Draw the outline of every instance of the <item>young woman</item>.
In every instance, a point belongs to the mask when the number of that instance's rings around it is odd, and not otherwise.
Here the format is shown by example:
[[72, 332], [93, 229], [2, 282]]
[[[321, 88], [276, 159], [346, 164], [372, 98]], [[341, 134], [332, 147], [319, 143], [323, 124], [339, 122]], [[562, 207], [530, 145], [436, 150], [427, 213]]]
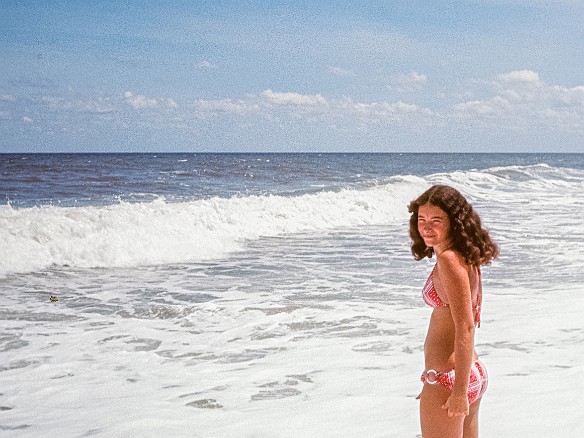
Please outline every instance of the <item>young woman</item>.
[[498, 247], [482, 227], [480, 218], [467, 201], [458, 191], [448, 186], [438, 185], [431, 188], [409, 204], [411, 248], [415, 259], [419, 260], [436, 255], [436, 263], [423, 289], [423, 300], [433, 309], [424, 346], [425, 370], [422, 375], [423, 387], [420, 397], [420, 417], [423, 438], [474, 438], [478, 436], [478, 414], [481, 398], [486, 389], [488, 380], [487, 372], [474, 349], [474, 330], [480, 323], [482, 288], [480, 266], [489, 263], [499, 255]]

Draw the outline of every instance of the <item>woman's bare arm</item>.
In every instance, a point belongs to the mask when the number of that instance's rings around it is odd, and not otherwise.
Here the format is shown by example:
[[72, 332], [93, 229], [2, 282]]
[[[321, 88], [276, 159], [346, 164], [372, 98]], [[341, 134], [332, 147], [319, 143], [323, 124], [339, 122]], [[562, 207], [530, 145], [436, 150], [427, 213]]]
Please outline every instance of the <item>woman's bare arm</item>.
[[[455, 329], [454, 350], [455, 372], [455, 381], [451, 397], [457, 400], [453, 407], [453, 400], [448, 400], [449, 415], [464, 415], [468, 413], [468, 407], [467, 394], [470, 371], [474, 356], [474, 332], [475, 328], [472, 307], [472, 297], [468, 272], [468, 268], [461, 256], [454, 251], [448, 250], [438, 255], [438, 265], [440, 281], [448, 298], [451, 313]], [[462, 403], [463, 398], [467, 403]]]

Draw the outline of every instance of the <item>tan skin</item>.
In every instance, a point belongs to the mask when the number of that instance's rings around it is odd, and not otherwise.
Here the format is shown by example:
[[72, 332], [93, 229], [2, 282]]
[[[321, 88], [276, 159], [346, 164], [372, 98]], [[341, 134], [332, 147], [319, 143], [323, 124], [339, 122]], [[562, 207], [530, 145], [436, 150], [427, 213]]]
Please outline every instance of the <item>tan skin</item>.
[[420, 395], [420, 415], [423, 438], [478, 438], [478, 414], [480, 399], [469, 406], [467, 395], [467, 389], [471, 365], [478, 357], [474, 347], [474, 333], [475, 327], [472, 306], [476, 304], [480, 279], [477, 267], [466, 264], [461, 254], [449, 248], [451, 243], [450, 222], [447, 214], [440, 208], [431, 204], [426, 204], [419, 207], [418, 214], [418, 230], [426, 245], [433, 248], [437, 260], [433, 278], [434, 286], [440, 298], [449, 307], [437, 307], [433, 309], [424, 346], [425, 360], [425, 369], [445, 372], [454, 369], [456, 377], [452, 392], [441, 385], [425, 384]]

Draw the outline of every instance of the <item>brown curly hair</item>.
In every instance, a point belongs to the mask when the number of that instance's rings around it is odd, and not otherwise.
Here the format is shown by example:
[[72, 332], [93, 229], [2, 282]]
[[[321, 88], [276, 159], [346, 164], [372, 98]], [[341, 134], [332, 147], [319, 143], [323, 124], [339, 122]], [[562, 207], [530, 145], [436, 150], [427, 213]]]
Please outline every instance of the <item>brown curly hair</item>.
[[418, 210], [421, 205], [430, 204], [440, 208], [447, 214], [450, 221], [450, 232], [453, 242], [451, 247], [463, 256], [467, 264], [477, 266], [488, 264], [499, 255], [499, 247], [491, 238], [488, 231], [482, 227], [480, 218], [462, 194], [452, 187], [444, 185], [435, 185], [429, 189], [409, 204], [408, 209], [411, 214], [409, 231], [412, 242], [411, 251], [417, 261], [426, 257], [431, 258], [433, 254], [433, 248], [426, 246], [418, 230]]

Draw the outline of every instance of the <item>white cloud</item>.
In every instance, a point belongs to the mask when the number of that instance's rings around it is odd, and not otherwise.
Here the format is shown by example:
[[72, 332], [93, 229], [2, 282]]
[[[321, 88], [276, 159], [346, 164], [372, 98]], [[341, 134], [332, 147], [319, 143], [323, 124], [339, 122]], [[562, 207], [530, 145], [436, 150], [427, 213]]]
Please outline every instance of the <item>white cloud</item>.
[[287, 92], [281, 93], [270, 90], [265, 90], [259, 95], [249, 94], [243, 99], [234, 99], [230, 98], [211, 100], [200, 99], [194, 102], [195, 109], [197, 117], [202, 118], [211, 115], [215, 116], [219, 114], [232, 114], [240, 116], [244, 116], [254, 113], [262, 117], [271, 117], [276, 115], [283, 116], [287, 111], [290, 115], [294, 112], [319, 109], [326, 106], [327, 102], [325, 98], [319, 94], [313, 95], [307, 95], [291, 92]]
[[218, 66], [212, 63], [207, 60], [202, 60], [196, 64], [196, 67], [200, 69], [216, 69], [217, 67]]
[[170, 98], [162, 98], [156, 99], [150, 98], [140, 95], [135, 95], [130, 91], [126, 91], [124, 94], [124, 98], [127, 104], [131, 106], [135, 109], [139, 109], [160, 107], [164, 107], [172, 109], [179, 107], [174, 99]]
[[166, 98], [168, 99], [161, 99], [161, 102], [166, 106], [169, 108], [178, 108], [178, 105], [175, 100], [171, 98]]
[[363, 130], [367, 130], [374, 125], [377, 129], [384, 126], [389, 129], [395, 129], [398, 125], [410, 130], [413, 126], [417, 129], [432, 123], [436, 118], [436, 114], [430, 109], [415, 104], [398, 101], [393, 103], [387, 102], [362, 102], [354, 103], [350, 102], [342, 111], [338, 111], [338, 118], [342, 119], [345, 126], [354, 126], [358, 129]]
[[485, 101], [475, 100], [462, 103], [454, 105], [454, 109], [463, 113], [469, 114], [486, 115], [490, 114], [499, 113], [509, 108], [510, 105], [509, 102], [500, 96], [496, 96], [489, 100]]
[[157, 103], [156, 99], [150, 99], [140, 95], [135, 95], [130, 91], [124, 92], [124, 97], [127, 103], [135, 109], [147, 108], [156, 107]]
[[248, 102], [241, 100], [226, 99], [214, 100], [206, 100], [200, 99], [195, 102], [196, 113], [198, 117], [204, 117], [209, 114], [226, 113], [231, 113], [241, 115], [248, 113], [251, 109], [258, 108], [252, 102]]
[[500, 81], [507, 82], [526, 82], [531, 83], [540, 84], [540, 79], [538, 73], [530, 70], [522, 70], [520, 71], [514, 71], [507, 73], [499, 75], [498, 78]]
[[282, 93], [277, 93], [270, 90], [266, 90], [259, 95], [248, 95], [243, 99], [199, 100], [195, 102], [195, 109], [197, 117], [204, 118], [208, 116], [235, 115], [242, 117], [255, 117], [270, 121], [290, 119], [295, 121], [302, 120], [331, 125], [338, 123], [350, 127], [352, 122], [358, 121], [362, 125], [367, 125], [371, 123], [384, 123], [432, 117], [434, 113], [429, 109], [413, 104], [400, 101], [392, 103], [386, 102], [354, 102], [351, 98], [333, 99], [328, 100], [319, 94], [307, 95], [292, 92]]
[[408, 104], [401, 101], [394, 103], [383, 102], [379, 103], [375, 102], [371, 103], [358, 103], [354, 105], [355, 110], [362, 113], [367, 113], [377, 115], [391, 116], [400, 113], [409, 113], [424, 112], [429, 114], [428, 110], [422, 111], [421, 108], [414, 104]]
[[584, 86], [570, 87], [555, 85], [551, 86], [542, 81], [537, 72], [526, 70], [520, 70], [499, 75], [491, 85], [495, 95], [487, 99], [462, 102], [453, 106], [454, 115], [468, 119], [473, 119], [482, 124], [488, 124], [498, 128], [532, 128], [584, 133]]
[[330, 67], [328, 71], [329, 71], [329, 73], [335, 76], [341, 77], [345, 77], [354, 76], [354, 75], [353, 71], [344, 69], [339, 67]]
[[268, 102], [279, 105], [315, 106], [326, 105], [327, 103], [326, 99], [321, 94], [309, 95], [305, 95], [293, 92], [273, 92], [272, 90], [268, 89], [261, 94]]
[[427, 77], [425, 74], [421, 74], [414, 71], [404, 75], [399, 75], [396, 81], [399, 91], [416, 91], [422, 89], [426, 85], [427, 81]]
[[151, 99], [145, 96], [136, 95], [130, 91], [126, 91], [124, 94], [124, 98], [126, 102], [130, 106], [135, 109], [150, 108], [159, 107], [172, 108], [178, 108], [178, 105], [174, 99], [168, 98]]
[[[308, 122], [313, 126], [339, 126], [348, 131], [352, 125], [356, 129], [366, 129], [371, 126], [409, 129], [414, 126], [445, 130], [466, 127], [477, 135], [484, 128], [490, 132], [521, 131], [522, 135], [543, 130], [550, 132], [573, 132], [584, 133], [584, 86], [570, 87], [546, 84], [535, 71], [519, 70], [498, 75], [492, 82], [482, 81], [473, 82], [478, 88], [471, 93], [467, 90], [455, 90], [461, 100], [450, 107], [443, 108], [438, 101], [436, 107], [423, 106], [416, 102], [399, 101], [356, 101], [348, 97], [338, 99], [326, 98], [320, 94], [304, 94], [293, 92], [278, 92], [268, 89], [256, 95], [250, 94], [241, 99], [199, 100], [195, 104], [198, 115], [235, 115], [241, 118], [238, 123], [255, 122], [262, 119], [268, 123], [287, 120]], [[427, 76], [413, 72], [406, 76], [410, 84], [426, 84]], [[479, 99], [470, 96], [486, 96]]]
[[109, 99], [101, 97], [64, 97], [46, 96], [41, 99], [42, 103], [53, 109], [72, 111], [82, 113], [96, 113], [100, 114], [112, 112], [116, 109]]
[[[468, 138], [481, 142], [491, 134], [503, 138], [527, 140], [545, 135], [549, 138], [562, 136], [574, 138], [584, 133], [584, 85], [571, 87], [546, 84], [537, 72], [529, 70], [518, 70], [497, 75], [490, 81], [479, 79], [456, 87], [450, 83], [447, 88], [435, 92], [444, 92], [443, 99], [435, 99], [431, 104], [421, 104], [425, 100], [404, 99], [370, 101], [348, 97], [336, 98], [317, 93], [307, 94], [292, 91], [278, 92], [268, 89], [257, 93], [219, 99], [199, 99], [180, 107], [173, 98], [154, 98], [128, 91], [120, 95], [77, 96], [70, 93], [61, 97], [47, 96], [29, 101], [39, 107], [12, 109], [13, 104], [2, 104], [0, 119], [3, 125], [13, 122], [46, 125], [52, 129], [59, 129], [64, 126], [81, 126], [94, 120], [96, 126], [103, 127], [110, 123], [123, 123], [123, 119], [105, 113], [121, 113], [125, 110], [132, 119], [130, 126], [142, 123], [150, 127], [196, 130], [204, 119], [232, 136], [244, 129], [252, 136], [257, 129], [284, 133], [311, 132], [316, 135], [328, 135], [332, 129], [347, 136], [355, 134], [380, 135], [384, 138], [399, 135], [431, 136], [438, 133], [444, 137]], [[428, 81], [425, 75], [413, 72], [405, 76], [414, 84], [424, 84]], [[51, 117], [42, 117], [42, 110], [51, 112]], [[449, 100], [455, 104], [445, 106]]]

